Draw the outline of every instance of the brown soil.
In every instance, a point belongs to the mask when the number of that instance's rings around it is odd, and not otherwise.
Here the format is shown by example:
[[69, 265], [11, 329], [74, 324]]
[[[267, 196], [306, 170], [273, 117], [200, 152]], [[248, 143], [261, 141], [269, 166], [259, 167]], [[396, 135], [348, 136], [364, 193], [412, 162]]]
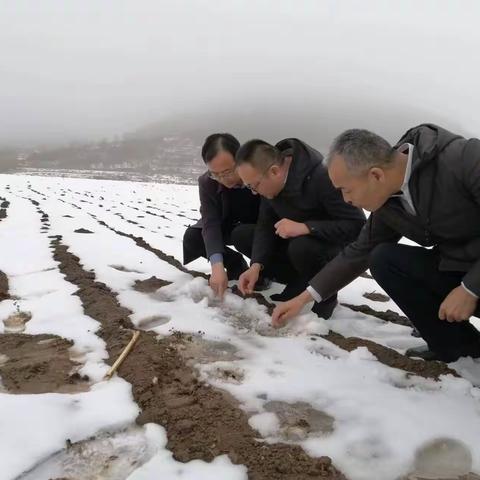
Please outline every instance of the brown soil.
[[148, 279], [144, 280], [136, 280], [133, 288], [137, 291], [144, 293], [152, 293], [163, 287], [171, 284], [173, 282], [166, 281], [158, 278], [153, 276]]
[[413, 359], [399, 353], [394, 350], [376, 343], [372, 341], [355, 337], [345, 337], [335, 332], [332, 332], [322, 337], [349, 352], [359, 347], [365, 347], [381, 362], [391, 367], [400, 369], [425, 378], [431, 378], [437, 380], [439, 376], [449, 374], [459, 376], [456, 372], [448, 367], [445, 363], [437, 361], [425, 361], [417, 359]]
[[[233, 463], [246, 465], [250, 480], [280, 480], [345, 479], [343, 475], [333, 467], [329, 458], [311, 458], [298, 446], [283, 444], [263, 444], [257, 440], [258, 434], [249, 426], [247, 415], [226, 394], [198, 381], [195, 370], [185, 361], [179, 351], [190, 338], [179, 333], [169, 338], [158, 339], [152, 332], [141, 332], [140, 338], [133, 350], [119, 369], [119, 375], [132, 384], [134, 398], [142, 410], [137, 420], [139, 424], [154, 422], [161, 424], [166, 428], [169, 441], [167, 446], [177, 460], [185, 462], [195, 459], [210, 461], [220, 454], [228, 454]], [[106, 342], [111, 361], [118, 356], [131, 337], [129, 316], [131, 312], [119, 304], [115, 294], [105, 285], [95, 281], [93, 273], [85, 271], [80, 264], [78, 258], [69, 252], [67, 247], [62, 245], [60, 236], [51, 241], [55, 257], [65, 278], [79, 287], [77, 295], [81, 298], [86, 314], [102, 322], [101, 336]]]
[[374, 291], [372, 292], [365, 292], [362, 296], [372, 301], [381, 302], [388, 302], [391, 298], [386, 295]]
[[400, 325], [411, 327], [413, 328], [413, 325], [407, 317], [398, 314], [398, 313], [391, 310], [383, 311], [378, 311], [373, 309], [367, 305], [355, 305], [342, 303], [341, 305], [346, 307], [354, 311], [362, 313], [373, 316], [386, 321]]
[[0, 375], [4, 386], [10, 393], [37, 394], [53, 392], [62, 392], [67, 393], [88, 390], [88, 378], [81, 377], [77, 373], [73, 373], [75, 366], [70, 359], [69, 352], [72, 342], [54, 335], [1, 334], [0, 339]]
[[9, 287], [8, 278], [5, 274], [4, 272], [0, 271], [0, 301], [2, 301], [10, 298], [9, 291]]
[[7, 210], [10, 204], [5, 198], [1, 197], [0, 198], [1, 203], [0, 206], [0, 221], [7, 217]]

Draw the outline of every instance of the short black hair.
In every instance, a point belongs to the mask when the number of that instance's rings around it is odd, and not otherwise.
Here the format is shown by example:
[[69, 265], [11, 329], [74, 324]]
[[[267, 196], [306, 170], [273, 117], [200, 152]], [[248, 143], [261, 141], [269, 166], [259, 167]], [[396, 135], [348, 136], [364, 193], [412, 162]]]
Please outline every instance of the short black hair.
[[228, 133], [215, 133], [208, 136], [205, 140], [201, 151], [201, 155], [203, 160], [206, 164], [210, 162], [216, 155], [222, 151], [229, 152], [234, 158], [237, 152], [240, 147], [240, 143], [232, 134]]
[[260, 139], [252, 139], [241, 146], [236, 155], [235, 160], [237, 166], [248, 163], [258, 170], [265, 170], [269, 166], [275, 164], [281, 165], [284, 159], [279, 149], [265, 141]]

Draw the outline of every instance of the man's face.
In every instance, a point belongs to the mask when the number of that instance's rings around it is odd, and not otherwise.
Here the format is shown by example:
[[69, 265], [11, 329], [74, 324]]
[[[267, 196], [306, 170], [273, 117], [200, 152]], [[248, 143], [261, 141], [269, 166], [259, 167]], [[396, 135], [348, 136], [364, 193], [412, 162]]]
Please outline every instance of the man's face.
[[255, 194], [259, 194], [268, 199], [272, 199], [276, 197], [284, 187], [284, 174], [280, 166], [276, 165], [270, 165], [263, 171], [257, 169], [248, 163], [242, 163], [237, 169], [239, 175], [245, 186], [246, 186]]
[[208, 166], [210, 177], [228, 188], [232, 188], [241, 183], [241, 181], [236, 170], [234, 158], [229, 152], [221, 151], [208, 163]]
[[337, 154], [333, 159], [328, 170], [331, 181], [336, 188], [341, 190], [345, 202], [366, 210], [372, 212], [376, 211], [387, 201], [390, 196], [387, 179], [384, 170], [378, 167], [373, 167], [361, 174], [350, 172], [342, 156]]

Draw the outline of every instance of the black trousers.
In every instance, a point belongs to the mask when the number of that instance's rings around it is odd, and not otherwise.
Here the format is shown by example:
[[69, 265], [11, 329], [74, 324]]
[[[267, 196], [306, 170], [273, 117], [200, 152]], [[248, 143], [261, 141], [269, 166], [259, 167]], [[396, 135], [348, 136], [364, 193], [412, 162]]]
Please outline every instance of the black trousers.
[[[238, 251], [238, 245], [246, 242], [252, 244], [255, 226], [254, 224], [237, 224], [231, 231], [224, 232], [225, 250], [223, 254], [225, 267], [230, 280], [238, 279], [239, 275], [249, 267], [241, 254], [227, 246], [232, 244]], [[188, 227], [183, 238], [183, 245], [184, 251], [189, 258], [198, 258], [207, 256], [201, 228], [193, 227]]]
[[[281, 283], [287, 284], [294, 282], [304, 285], [299, 287], [299, 293], [304, 290], [307, 285], [309, 280], [330, 260], [337, 255], [341, 248], [341, 246], [329, 244], [312, 236], [306, 235], [290, 239], [283, 239], [279, 237], [276, 241], [271, 261], [269, 265], [265, 265], [264, 275]], [[236, 248], [246, 256], [251, 258], [253, 240], [245, 236], [237, 238]]]
[[[452, 290], [461, 284], [465, 272], [451, 272], [439, 271], [439, 257], [435, 251], [419, 247], [385, 243], [378, 246], [373, 250], [370, 259], [370, 270], [374, 278], [393, 300], [409, 318], [418, 330], [430, 349], [439, 354], [446, 359], [458, 357], [458, 352], [468, 355], [468, 352], [480, 351], [480, 332], [468, 321], [452, 323], [439, 319], [438, 314], [441, 303]], [[480, 316], [480, 305], [475, 314]]]

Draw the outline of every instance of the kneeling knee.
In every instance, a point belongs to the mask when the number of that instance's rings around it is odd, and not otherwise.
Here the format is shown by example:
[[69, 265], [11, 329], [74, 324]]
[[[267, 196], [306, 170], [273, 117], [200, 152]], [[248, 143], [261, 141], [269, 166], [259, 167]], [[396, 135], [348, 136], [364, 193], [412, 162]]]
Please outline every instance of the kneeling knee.
[[374, 278], [377, 278], [391, 262], [396, 245], [391, 243], [381, 243], [374, 248], [370, 254], [369, 259], [369, 267], [370, 271]]

